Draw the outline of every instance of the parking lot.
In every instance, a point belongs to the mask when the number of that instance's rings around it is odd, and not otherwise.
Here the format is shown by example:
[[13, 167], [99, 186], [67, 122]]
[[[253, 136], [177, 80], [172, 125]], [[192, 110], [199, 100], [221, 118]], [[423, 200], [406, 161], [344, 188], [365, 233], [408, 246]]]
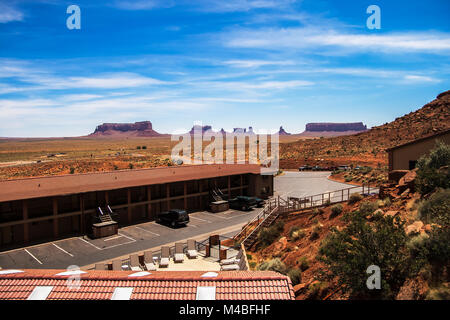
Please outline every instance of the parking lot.
[[81, 266], [112, 258], [132, 252], [162, 245], [170, 242], [179, 241], [230, 226], [238, 225], [249, 220], [261, 210], [260, 207], [248, 212], [230, 210], [220, 213], [200, 212], [190, 213], [190, 223], [185, 227], [173, 229], [165, 225], [159, 224], [153, 221], [120, 228], [117, 235], [99, 239], [90, 239], [86, 237], [75, 237], [22, 248], [8, 251], [0, 252], [0, 267], [5, 268], [66, 268], [70, 265], [76, 265]]
[[[22, 248], [9, 251], [0, 252], [0, 267], [5, 268], [66, 268], [71, 265], [83, 266], [125, 255], [135, 252], [152, 248], [177, 241], [181, 241], [201, 235], [211, 234], [221, 229], [228, 228], [234, 230], [226, 234], [230, 236], [239, 231], [241, 225], [247, 222], [260, 212], [261, 207], [247, 212], [232, 210], [219, 213], [214, 213], [203, 211], [189, 214], [190, 218], [189, 224], [185, 227], [174, 229], [152, 221], [120, 228], [118, 234], [110, 237], [98, 239], [90, 239], [86, 237], [75, 237]], [[329, 172], [300, 172], [286, 171], [283, 175], [276, 177], [274, 182], [275, 196], [289, 197], [287, 196], [303, 197], [338, 190], [349, 187], [349, 185], [327, 179]]]

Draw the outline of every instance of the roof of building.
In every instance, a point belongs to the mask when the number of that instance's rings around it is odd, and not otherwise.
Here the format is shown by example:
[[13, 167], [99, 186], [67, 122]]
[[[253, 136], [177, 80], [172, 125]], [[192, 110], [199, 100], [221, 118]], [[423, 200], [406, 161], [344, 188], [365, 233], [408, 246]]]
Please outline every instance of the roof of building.
[[396, 149], [401, 148], [405, 146], [413, 144], [430, 139], [434, 139], [440, 136], [450, 133], [450, 128], [447, 129], [436, 133], [435, 133], [416, 139], [399, 145], [389, 148], [386, 149], [388, 152]]
[[122, 170], [118, 171], [52, 176], [0, 181], [0, 202], [43, 197], [66, 195], [87, 192], [118, 189], [123, 188], [175, 182], [210, 178], [224, 176], [248, 173], [260, 174], [260, 166], [255, 164], [205, 164], [203, 165], [186, 165], [170, 167], [160, 167], [144, 169]]
[[79, 283], [75, 282], [70, 272], [65, 275], [57, 275], [67, 270], [28, 270], [24, 269], [12, 274], [7, 270], [1, 270], [0, 275], [0, 300], [21, 300], [28, 299], [32, 293], [48, 300], [60, 299], [73, 300], [110, 300], [117, 291], [116, 288], [128, 288], [128, 297], [132, 300], [196, 300], [198, 287], [215, 287], [215, 300], [294, 300], [294, 291], [289, 277], [280, 274], [272, 271], [235, 271], [217, 272], [217, 276], [205, 275], [205, 271], [157, 271], [149, 273], [143, 272], [135, 276], [137, 272], [129, 271], [108, 271], [90, 270], [80, 274]]

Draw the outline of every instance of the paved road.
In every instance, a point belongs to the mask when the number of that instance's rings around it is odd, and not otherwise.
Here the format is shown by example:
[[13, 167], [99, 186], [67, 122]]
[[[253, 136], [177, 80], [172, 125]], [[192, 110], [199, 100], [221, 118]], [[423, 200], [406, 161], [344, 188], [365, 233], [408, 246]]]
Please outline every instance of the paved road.
[[[207, 212], [198, 212], [190, 214], [191, 220], [187, 227], [174, 229], [153, 222], [149, 222], [121, 228], [118, 235], [106, 238], [93, 240], [81, 237], [76, 237], [13, 250], [0, 253], [0, 268], [66, 268], [70, 265], [86, 266], [99, 261], [110, 260], [117, 257], [128, 255], [134, 252], [141, 251], [178, 241], [182, 241], [189, 238], [197, 238], [202, 235], [206, 238], [210, 234], [220, 230], [229, 236], [238, 232], [241, 226], [258, 214], [263, 209], [256, 209], [249, 212], [244, 212], [232, 210], [215, 214]], [[302, 197], [346, 188], [350, 185], [327, 180], [328, 172], [285, 172], [282, 176], [276, 177], [274, 183], [275, 195]]]
[[327, 178], [330, 174], [330, 172], [301, 172], [285, 171], [283, 175], [276, 177], [274, 181], [274, 186], [275, 194], [284, 197], [290, 196], [293, 197], [302, 197], [314, 195], [327, 192], [339, 190], [354, 186], [348, 184], [332, 181]]

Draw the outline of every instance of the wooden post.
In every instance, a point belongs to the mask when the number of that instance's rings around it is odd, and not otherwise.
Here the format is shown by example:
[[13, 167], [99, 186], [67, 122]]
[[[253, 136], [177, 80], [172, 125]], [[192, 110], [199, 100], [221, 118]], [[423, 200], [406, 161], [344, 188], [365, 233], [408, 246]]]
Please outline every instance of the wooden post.
[[[147, 218], [150, 219], [151, 219], [152, 214], [151, 213], [151, 208], [152, 210], [151, 203], [148, 203], [147, 206]], [[147, 201], [151, 201], [151, 186], [147, 186], [146, 188], [147, 192]]]
[[[23, 200], [22, 202], [23, 210], [23, 220], [27, 220], [28, 218], [28, 205], [27, 200]], [[28, 223], [24, 223], [23, 228], [24, 226], [24, 242], [29, 242], [30, 238], [29, 233], [29, 225]]]
[[199, 180], [199, 194], [200, 192], [199, 199], [199, 203], [200, 209], [203, 209], [203, 195], [201, 194], [203, 189], [203, 180]]
[[184, 181], [184, 186], [183, 184], [184, 190], [184, 208], [185, 210], [189, 209], [187, 207], [187, 183], [188, 182]]
[[80, 225], [81, 233], [84, 234], [85, 234], [85, 224], [84, 207], [84, 203], [83, 194], [81, 194], [80, 197], [80, 206], [81, 216], [80, 220], [81, 226]]
[[243, 193], [243, 177], [241, 173], [240, 178], [240, 194], [242, 197]]
[[170, 210], [170, 185], [168, 182], [166, 185], [166, 189], [167, 205], [167, 210]]
[[127, 210], [127, 215], [128, 223], [131, 223], [132, 216], [131, 203], [131, 189], [129, 188], [127, 188], [127, 205], [128, 203]]
[[58, 226], [58, 221], [57, 217], [58, 211], [58, 205], [57, 198], [55, 197], [52, 198], [53, 204], [53, 229], [54, 237], [57, 238], [59, 233]]

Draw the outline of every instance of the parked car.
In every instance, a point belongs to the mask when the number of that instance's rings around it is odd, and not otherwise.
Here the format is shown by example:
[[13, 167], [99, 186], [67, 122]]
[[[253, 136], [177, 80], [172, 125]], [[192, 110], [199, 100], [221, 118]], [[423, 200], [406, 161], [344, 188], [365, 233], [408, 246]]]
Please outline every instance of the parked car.
[[254, 198], [256, 202], [256, 207], [258, 207], [259, 208], [264, 206], [265, 201], [263, 199], [256, 197], [252, 197], [250, 198]]
[[311, 166], [305, 165], [298, 168], [299, 171], [304, 171], [311, 170], [312, 168]]
[[159, 213], [157, 218], [158, 222], [170, 225], [172, 227], [187, 225], [188, 222], [190, 221], [188, 213], [184, 210], [178, 209], [171, 209], [173, 210], [166, 211]]
[[252, 208], [257, 206], [257, 202], [254, 197], [243, 196], [239, 196], [237, 197], [229, 200], [229, 204], [230, 208], [240, 210], [246, 211], [251, 209]]

